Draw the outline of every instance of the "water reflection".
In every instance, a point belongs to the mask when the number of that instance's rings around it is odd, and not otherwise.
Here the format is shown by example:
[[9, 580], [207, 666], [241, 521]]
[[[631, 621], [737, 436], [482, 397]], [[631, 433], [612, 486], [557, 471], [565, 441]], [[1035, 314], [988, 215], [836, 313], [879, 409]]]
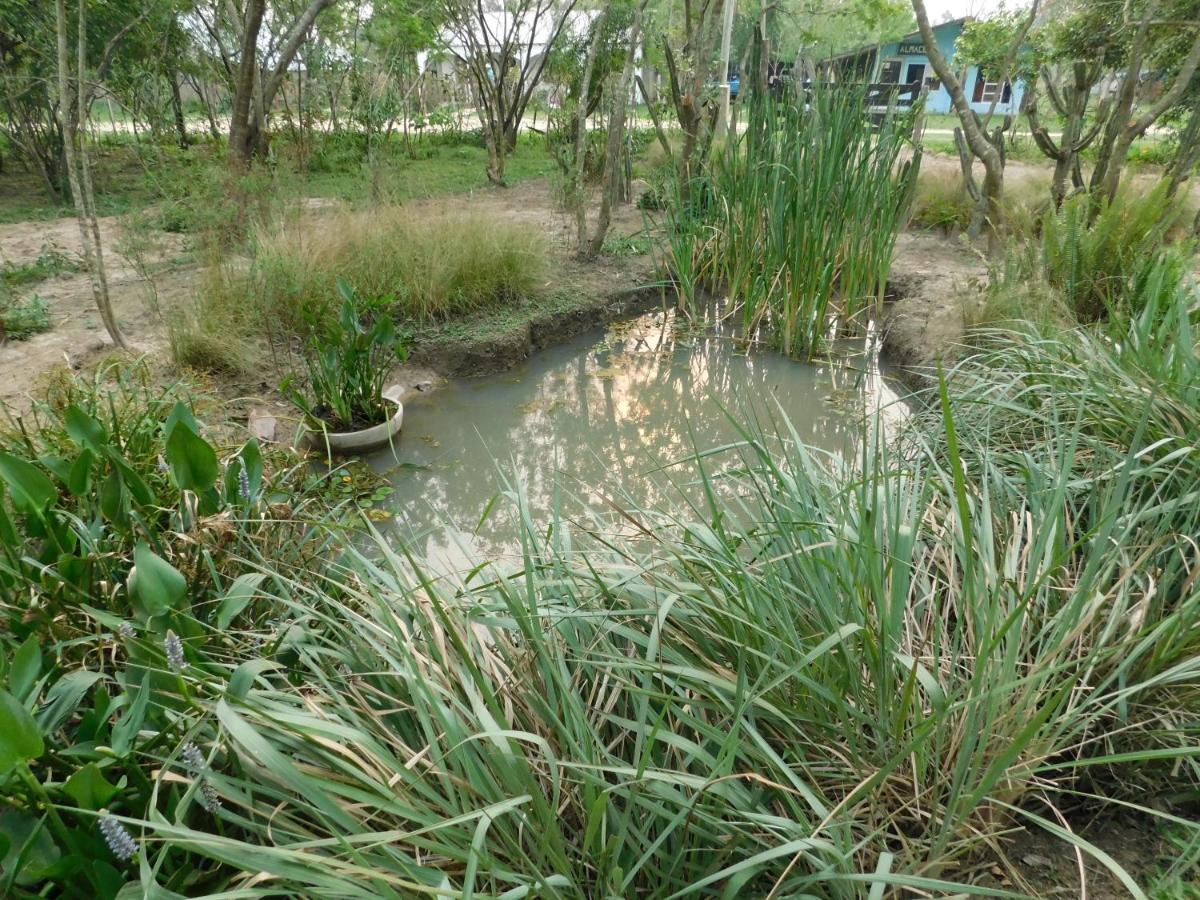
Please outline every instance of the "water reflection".
[[786, 416], [802, 441], [832, 454], [853, 451], [863, 410], [884, 408], [883, 417], [899, 415], [895, 393], [860, 342], [840, 348], [850, 355], [819, 364], [801, 364], [760, 349], [745, 353], [730, 330], [716, 322], [685, 325], [671, 311], [647, 315], [540, 353], [518, 369], [494, 377], [460, 381], [407, 405], [400, 443], [373, 458], [372, 465], [388, 474], [396, 488], [392, 537], [409, 542], [446, 575], [475, 561], [514, 551], [519, 527], [511, 503], [491, 503], [498, 493], [522, 491], [538, 523], [549, 522], [555, 509], [570, 519], [621, 522], [612, 502], [660, 508], [693, 499], [694, 466], [686, 461], [696, 451], [722, 446], [741, 439], [735, 422]]

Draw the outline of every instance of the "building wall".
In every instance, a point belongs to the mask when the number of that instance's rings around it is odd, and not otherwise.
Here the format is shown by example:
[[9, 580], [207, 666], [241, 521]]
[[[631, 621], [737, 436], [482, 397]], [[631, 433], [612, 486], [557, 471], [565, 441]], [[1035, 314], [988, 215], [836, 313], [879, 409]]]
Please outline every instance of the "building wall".
[[[923, 42], [918, 34], [879, 47], [873, 81], [881, 81], [888, 60], [898, 58], [900, 62], [900, 82], [906, 83], [910, 65], [925, 65], [925, 79], [936, 79], [936, 74], [924, 50]], [[962, 24], [956, 22], [933, 28], [939, 49], [954, 68], [955, 43], [962, 30]], [[943, 85], [929, 92], [926, 109], [930, 113], [952, 113], [952, 103], [949, 93]], [[1025, 85], [1019, 80], [1012, 84], [1008, 100], [996, 104], [996, 111], [1002, 114], [1019, 111]], [[969, 100], [975, 96], [975, 90], [980, 74], [977, 66], [970, 66], [967, 72], [963, 87]], [[973, 110], [985, 114], [992, 104], [990, 100], [970, 103]]]

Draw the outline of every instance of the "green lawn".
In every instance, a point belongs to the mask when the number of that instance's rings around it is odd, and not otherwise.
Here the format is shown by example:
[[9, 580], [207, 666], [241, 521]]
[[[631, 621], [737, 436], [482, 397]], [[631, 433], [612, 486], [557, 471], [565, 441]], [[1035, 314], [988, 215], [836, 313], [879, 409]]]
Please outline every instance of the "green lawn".
[[[318, 137], [303, 156], [282, 134], [274, 140], [272, 160], [258, 172], [272, 178], [271, 190], [277, 198], [300, 196], [342, 199], [354, 203], [375, 199], [395, 201], [463, 192], [486, 186], [487, 151], [474, 135], [466, 135], [460, 143], [418, 141], [411, 156], [396, 139], [371, 163], [354, 140]], [[157, 203], [195, 196], [205, 186], [213, 187], [225, 174], [220, 146], [204, 140], [188, 150], [136, 142], [128, 135], [107, 135], [92, 153], [98, 210], [101, 215], [120, 215]], [[39, 178], [9, 163], [0, 177], [0, 223], [51, 219], [73, 214], [73, 208], [52, 198]], [[524, 136], [508, 163], [507, 174], [510, 183], [550, 175], [557, 169], [540, 136]]]

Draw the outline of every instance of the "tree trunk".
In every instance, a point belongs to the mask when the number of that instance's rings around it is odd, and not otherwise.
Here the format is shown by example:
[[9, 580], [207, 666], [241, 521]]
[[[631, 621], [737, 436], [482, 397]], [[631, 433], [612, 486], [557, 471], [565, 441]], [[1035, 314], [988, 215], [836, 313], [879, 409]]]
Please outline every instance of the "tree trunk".
[[248, 168], [257, 136], [251, 132], [251, 108], [257, 66], [257, 44], [265, 9], [265, 0], [247, 0], [242, 27], [242, 36], [238, 66], [234, 87], [234, 96], [230, 122], [229, 143], [230, 163], [237, 168]]
[[[985, 175], [980, 204], [988, 226], [988, 250], [990, 255], [998, 255], [1002, 248], [1003, 218], [1003, 176], [1004, 160], [1001, 147], [995, 145], [984, 130], [984, 126], [971, 108], [961, 82], [941, 51], [930, 23], [924, 0], [911, 0], [929, 59], [937, 75], [950, 94], [955, 111], [959, 118], [965, 143], [973, 155], [979, 158], [984, 165]], [[1013, 58], [1019, 46], [1037, 14], [1039, 3], [1035, 0], [1029, 17], [1010, 49], [1009, 58]]]
[[578, 107], [576, 111], [575, 134], [570, 203], [575, 207], [577, 248], [580, 255], [586, 255], [588, 191], [585, 185], [588, 104], [596, 59], [603, 34], [607, 11], [602, 11], [592, 24], [593, 32], [588, 46], [578, 99]]
[[613, 95], [605, 162], [605, 174], [601, 204], [595, 231], [587, 248], [588, 255], [594, 256], [600, 252], [610, 225], [612, 206], [620, 200], [623, 168], [621, 162], [624, 153], [625, 123], [629, 96], [634, 69], [634, 58], [640, 35], [644, 13], [648, 0], [643, 0], [635, 10], [631, 30], [630, 42], [619, 84]]
[[488, 155], [487, 175], [489, 182], [496, 186], [503, 187], [507, 186], [505, 180], [506, 155], [505, 150], [506, 142], [501, 128], [493, 126], [486, 129], [486, 140]]
[[1179, 136], [1179, 144], [1175, 158], [1167, 170], [1168, 183], [1167, 198], [1173, 198], [1190, 177], [1200, 160], [1200, 101], [1193, 109], [1187, 124]]
[[85, 88], [86, 76], [86, 35], [85, 16], [86, 0], [80, 0], [78, 16], [76, 95], [72, 99], [65, 0], [56, 0], [57, 51], [59, 107], [63, 130], [66, 166], [80, 234], [84, 265], [89, 274], [97, 309], [111, 339], [117, 347], [124, 349], [128, 346], [111, 305], [89, 171], [85, 143], [81, 138], [80, 124], [86, 122], [87, 104]]
[[236, 168], [247, 168], [253, 157], [265, 155], [267, 148], [266, 131], [267, 115], [290, 66], [318, 15], [337, 0], [312, 0], [290, 27], [275, 55], [275, 68], [268, 74], [258, 63], [258, 38], [265, 10], [265, 0], [247, 0], [241, 31], [240, 56], [235, 80], [234, 99], [230, 125], [230, 162]]
[[186, 150], [190, 143], [186, 128], [186, 122], [183, 107], [180, 86], [180, 78], [177, 70], [172, 69], [169, 74], [171, 94], [171, 102], [175, 127], [180, 148]]
[[1090, 185], [1095, 211], [1104, 200], [1110, 200], [1116, 195], [1129, 151], [1134, 141], [1145, 133], [1152, 124], [1180, 100], [1200, 64], [1200, 34], [1197, 35], [1168, 89], [1136, 119], [1132, 114], [1136, 97], [1136, 89], [1149, 43], [1149, 30], [1158, 7], [1158, 0], [1154, 0], [1147, 6], [1134, 38], [1130, 52], [1129, 63], [1122, 81], [1114, 111], [1108, 122], [1098, 160]]

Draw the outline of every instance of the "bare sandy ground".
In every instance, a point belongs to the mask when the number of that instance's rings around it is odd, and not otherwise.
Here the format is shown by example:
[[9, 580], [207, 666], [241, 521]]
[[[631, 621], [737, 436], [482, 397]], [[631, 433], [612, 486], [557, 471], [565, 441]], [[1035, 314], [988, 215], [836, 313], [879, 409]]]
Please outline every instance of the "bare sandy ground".
[[[63, 274], [19, 289], [19, 296], [38, 294], [48, 303], [55, 326], [50, 331], [27, 340], [0, 343], [0, 401], [17, 410], [26, 408], [49, 373], [66, 365], [79, 372], [97, 364], [116, 349], [106, 333], [96, 309], [89, 277], [83, 272]], [[201, 265], [178, 261], [188, 250], [183, 236], [155, 232], [149, 242], [155, 245], [147, 260], [156, 271], [152, 285], [143, 278], [132, 260], [120, 252], [126, 237], [120, 217], [107, 217], [99, 220], [112, 300], [126, 338], [133, 352], [161, 360], [166, 356], [167, 332], [162, 316], [153, 308], [151, 286], [157, 293], [158, 308], [166, 315], [194, 302], [204, 274]], [[555, 252], [565, 257], [573, 243], [574, 221], [559, 209], [548, 181], [523, 182], [506, 189], [487, 188], [464, 195], [412, 202], [412, 206], [449, 206], [469, 209], [494, 219], [498, 228], [511, 221], [533, 225], [545, 231]], [[47, 247], [78, 258], [82, 248], [76, 220], [70, 218], [0, 225], [0, 261], [17, 265], [33, 263]], [[612, 235], [632, 234], [643, 228], [642, 214], [634, 205], [626, 205], [614, 211]], [[308, 212], [316, 216], [337, 202], [311, 201], [304, 204]]]

